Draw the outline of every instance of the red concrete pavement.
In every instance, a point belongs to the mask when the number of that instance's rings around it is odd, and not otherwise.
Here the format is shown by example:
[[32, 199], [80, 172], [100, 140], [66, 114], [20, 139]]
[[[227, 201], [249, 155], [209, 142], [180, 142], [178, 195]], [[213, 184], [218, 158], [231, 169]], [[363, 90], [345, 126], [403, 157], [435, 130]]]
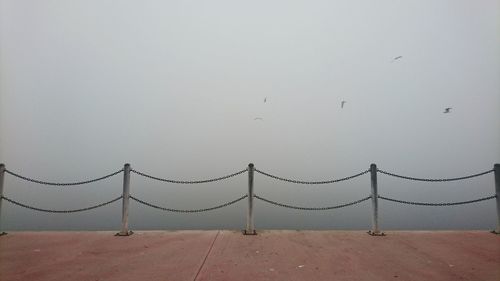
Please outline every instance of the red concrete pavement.
[[139, 232], [127, 237], [115, 237], [112, 232], [14, 232], [0, 237], [0, 281], [20, 280], [27, 281], [70, 280], [74, 281], [140, 280], [194, 280], [198, 270], [201, 266], [216, 235], [216, 231], [176, 231], [172, 232]]
[[238, 231], [150, 231], [138, 232], [128, 237], [114, 237], [112, 232], [13, 232], [0, 238], [0, 281], [23, 280], [89, 280], [93, 281], [122, 280], [282, 280], [472, 280], [500, 281], [500, 236], [483, 231], [427, 231], [389, 232], [383, 237], [372, 237], [361, 231], [260, 231], [256, 236], [244, 236]]
[[221, 232], [197, 280], [272, 280], [442, 280], [490, 280], [500, 281], [500, 237], [486, 232], [391, 232], [382, 237], [372, 237], [363, 232], [321, 231], [265, 231], [256, 236], [244, 237], [233, 233]]

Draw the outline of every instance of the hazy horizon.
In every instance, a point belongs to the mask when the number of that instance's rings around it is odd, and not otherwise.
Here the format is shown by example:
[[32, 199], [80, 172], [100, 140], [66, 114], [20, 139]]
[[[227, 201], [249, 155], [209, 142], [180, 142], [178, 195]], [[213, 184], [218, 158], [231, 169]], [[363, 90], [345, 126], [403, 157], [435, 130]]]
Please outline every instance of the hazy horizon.
[[[258, 169], [287, 178], [303, 180], [324, 180], [349, 176], [368, 169], [371, 162], [381, 169], [413, 177], [432, 178], [457, 177], [491, 170], [500, 158], [500, 1], [489, 0], [475, 1], [266, 1], [119, 1], [24, 1], [0, 0], [0, 161], [10, 170], [39, 180], [69, 182], [98, 177], [121, 169], [124, 163], [152, 175], [171, 179], [192, 180], [218, 177], [244, 169], [251, 161]], [[493, 228], [496, 221], [495, 200], [454, 207], [415, 207], [381, 201], [381, 227], [395, 229]], [[151, 181], [133, 174], [131, 192], [140, 198], [174, 208], [205, 208], [234, 199], [247, 192], [246, 174], [222, 182], [199, 185], [175, 185]], [[122, 175], [91, 185], [50, 189], [5, 175], [4, 196], [38, 207], [60, 209], [84, 207], [120, 196]], [[257, 200], [255, 222], [257, 228], [365, 229], [370, 226], [370, 202], [327, 212], [294, 211], [271, 206]], [[348, 182], [313, 187], [281, 183], [256, 174], [255, 193], [281, 202], [307, 206], [329, 206], [351, 201], [370, 195], [370, 179], [368, 174]], [[121, 205], [117, 203], [92, 211], [71, 215], [46, 214], [23, 209], [3, 201], [2, 229], [116, 229], [120, 224]], [[464, 201], [494, 194], [493, 174], [474, 179], [447, 183], [410, 182], [379, 175], [379, 192], [388, 197], [431, 202]], [[233, 206], [208, 213], [192, 215], [166, 213], [131, 203], [130, 228], [168, 229], [189, 228], [243, 228], [247, 202], [240, 202]]]

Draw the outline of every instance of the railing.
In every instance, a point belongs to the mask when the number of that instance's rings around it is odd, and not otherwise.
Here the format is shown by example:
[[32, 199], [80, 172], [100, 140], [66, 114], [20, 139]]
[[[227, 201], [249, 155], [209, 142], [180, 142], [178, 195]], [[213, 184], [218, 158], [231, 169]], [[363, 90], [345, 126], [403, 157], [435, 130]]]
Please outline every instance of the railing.
[[[280, 207], [309, 211], [314, 210], [331, 210], [355, 205], [371, 199], [372, 205], [372, 228], [368, 233], [374, 236], [385, 235], [379, 230], [378, 219], [378, 199], [404, 204], [424, 206], [451, 206], [475, 203], [496, 198], [497, 224], [493, 233], [500, 234], [500, 164], [495, 164], [493, 169], [472, 175], [454, 178], [433, 179], [404, 176], [378, 169], [376, 165], [372, 163], [369, 169], [347, 177], [322, 181], [306, 181], [284, 178], [256, 169], [253, 164], [249, 164], [247, 168], [225, 176], [209, 179], [188, 181], [167, 179], [154, 176], [132, 169], [130, 164], [125, 164], [123, 169], [98, 178], [83, 181], [64, 183], [43, 181], [24, 176], [6, 169], [4, 164], [0, 164], [0, 226], [1, 228], [2, 200], [18, 206], [36, 211], [52, 213], [75, 213], [94, 209], [111, 204], [122, 199], [122, 225], [118, 236], [127, 236], [133, 233], [129, 229], [128, 219], [130, 199], [145, 206], [169, 212], [188, 213], [204, 212], [226, 207], [248, 198], [246, 226], [243, 234], [256, 234], [253, 213], [253, 198]], [[160, 206], [140, 199], [130, 194], [130, 173], [157, 181], [180, 184], [199, 184], [220, 181], [248, 173], [248, 193], [240, 197], [215, 206], [198, 209], [176, 209]], [[3, 190], [5, 173], [26, 181], [49, 186], [70, 186], [86, 184], [104, 180], [119, 174], [123, 172], [123, 193], [114, 199], [83, 208], [66, 210], [57, 210], [41, 208], [28, 205], [15, 200], [4, 195]], [[350, 180], [370, 173], [371, 179], [371, 193], [367, 196], [354, 201], [338, 205], [319, 207], [310, 207], [298, 206], [276, 201], [254, 194], [253, 185], [255, 172], [264, 176], [277, 180], [297, 184], [315, 185], [336, 183]], [[495, 194], [471, 200], [455, 202], [417, 202], [387, 197], [378, 194], [377, 177], [378, 173], [389, 176], [412, 181], [437, 182], [458, 181], [482, 176], [494, 172], [495, 184]], [[1, 235], [6, 233], [0, 231]]]

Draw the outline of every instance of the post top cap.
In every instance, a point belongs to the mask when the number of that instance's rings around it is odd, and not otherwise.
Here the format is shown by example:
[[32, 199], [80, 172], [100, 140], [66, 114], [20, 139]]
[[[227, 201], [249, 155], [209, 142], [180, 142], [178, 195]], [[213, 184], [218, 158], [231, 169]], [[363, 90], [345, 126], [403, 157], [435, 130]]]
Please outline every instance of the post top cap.
[[253, 163], [249, 163], [248, 166], [250, 167], [254, 167], [254, 164]]

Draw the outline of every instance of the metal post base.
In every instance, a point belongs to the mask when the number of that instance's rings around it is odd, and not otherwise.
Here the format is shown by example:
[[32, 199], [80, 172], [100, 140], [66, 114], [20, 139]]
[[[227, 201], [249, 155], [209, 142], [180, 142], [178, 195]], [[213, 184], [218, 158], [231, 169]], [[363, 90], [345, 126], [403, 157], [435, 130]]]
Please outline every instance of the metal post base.
[[0, 236], [7, 235], [7, 233], [5, 232], [0, 232]]
[[133, 234], [133, 231], [129, 231], [127, 232], [120, 232], [115, 234], [115, 236], [129, 236]]
[[500, 231], [495, 230], [491, 230], [493, 231], [489, 231], [492, 233], [498, 235], [500, 234]]
[[370, 235], [373, 236], [386, 236], [386, 234], [382, 232], [374, 232], [370, 230], [371, 231], [366, 232]]
[[257, 235], [257, 233], [254, 229], [253, 231], [242, 230], [243, 235]]

